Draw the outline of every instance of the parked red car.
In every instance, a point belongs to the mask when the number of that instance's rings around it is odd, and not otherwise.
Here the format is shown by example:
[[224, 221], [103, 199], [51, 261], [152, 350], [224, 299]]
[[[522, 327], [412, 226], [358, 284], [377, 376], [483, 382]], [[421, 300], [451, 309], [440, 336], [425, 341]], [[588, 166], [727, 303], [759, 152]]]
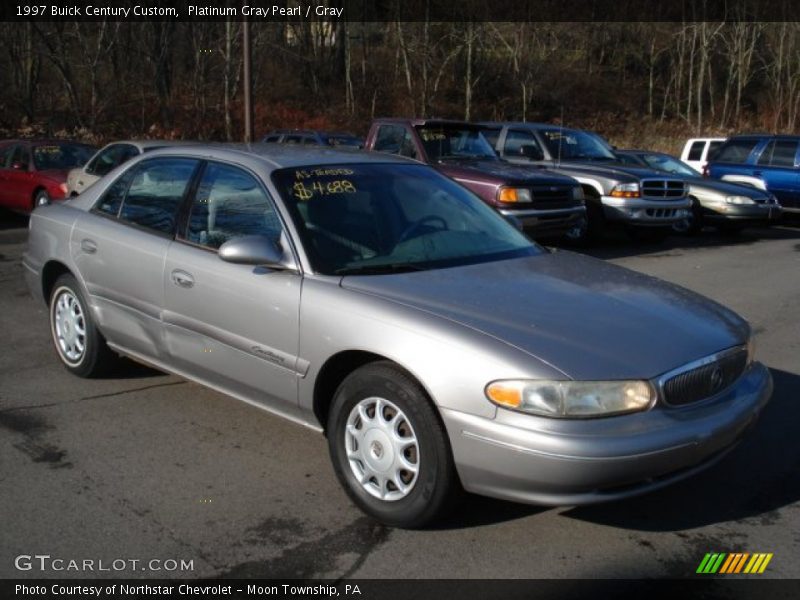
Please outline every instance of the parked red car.
[[82, 165], [92, 156], [96, 149], [88, 144], [61, 140], [5, 140], [0, 143], [0, 207], [27, 213], [37, 206], [49, 203], [54, 200], [60, 200], [66, 197], [66, 181], [68, 170]]

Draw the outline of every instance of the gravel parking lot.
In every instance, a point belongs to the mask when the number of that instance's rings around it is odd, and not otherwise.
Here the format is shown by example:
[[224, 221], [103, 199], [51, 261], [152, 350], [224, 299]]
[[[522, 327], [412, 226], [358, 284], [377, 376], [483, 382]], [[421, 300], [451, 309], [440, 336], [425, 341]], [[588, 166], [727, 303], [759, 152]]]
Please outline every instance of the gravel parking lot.
[[[594, 256], [683, 285], [730, 306], [750, 321], [757, 335], [758, 358], [771, 368], [776, 391], [757, 427], [736, 450], [710, 471], [667, 489], [636, 499], [585, 508], [538, 508], [473, 497], [437, 528], [424, 531], [389, 530], [368, 520], [347, 500], [330, 467], [323, 437], [200, 386], [130, 363], [114, 378], [86, 381], [71, 376], [59, 365], [49, 340], [46, 309], [28, 297], [20, 263], [26, 236], [26, 219], [0, 214], [0, 326], [7, 349], [0, 355], [0, 498], [5, 519], [0, 544], [0, 578], [105, 576], [182, 577], [544, 578], [691, 577], [706, 552], [774, 552], [765, 577], [800, 578], [800, 332], [800, 229], [791, 227], [749, 231], [735, 238], [706, 234], [696, 238], [674, 238], [661, 245], [636, 246], [619, 238], [590, 251]], [[15, 568], [15, 556], [38, 554], [68, 560], [126, 561], [123, 570], [83, 572]], [[191, 561], [192, 570], [180, 570], [181, 561]]]

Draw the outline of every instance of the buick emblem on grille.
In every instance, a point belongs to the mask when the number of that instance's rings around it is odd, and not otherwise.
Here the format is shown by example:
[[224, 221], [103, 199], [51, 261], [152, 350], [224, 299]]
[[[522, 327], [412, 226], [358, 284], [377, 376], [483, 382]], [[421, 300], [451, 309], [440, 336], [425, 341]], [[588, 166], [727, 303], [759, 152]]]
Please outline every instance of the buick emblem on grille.
[[717, 365], [712, 371], [710, 375], [710, 384], [712, 393], [718, 391], [722, 387], [723, 383], [723, 374], [722, 369]]

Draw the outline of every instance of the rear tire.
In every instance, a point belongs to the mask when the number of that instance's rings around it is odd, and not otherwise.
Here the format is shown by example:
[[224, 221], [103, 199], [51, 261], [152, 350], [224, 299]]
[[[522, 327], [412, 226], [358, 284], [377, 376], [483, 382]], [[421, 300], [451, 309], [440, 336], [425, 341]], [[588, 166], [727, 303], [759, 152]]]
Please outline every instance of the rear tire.
[[457, 496], [460, 489], [448, 438], [440, 422], [437, 411], [421, 386], [404, 371], [389, 361], [380, 361], [363, 366], [346, 377], [336, 392], [330, 412], [327, 431], [330, 455], [336, 475], [352, 501], [369, 516], [389, 526], [418, 529], [436, 519]]
[[66, 369], [79, 377], [90, 378], [105, 374], [114, 366], [117, 357], [106, 344], [105, 340], [96, 327], [88, 305], [74, 276], [70, 274], [64, 274], [57, 279], [50, 297], [49, 310], [51, 335], [57, 355]]

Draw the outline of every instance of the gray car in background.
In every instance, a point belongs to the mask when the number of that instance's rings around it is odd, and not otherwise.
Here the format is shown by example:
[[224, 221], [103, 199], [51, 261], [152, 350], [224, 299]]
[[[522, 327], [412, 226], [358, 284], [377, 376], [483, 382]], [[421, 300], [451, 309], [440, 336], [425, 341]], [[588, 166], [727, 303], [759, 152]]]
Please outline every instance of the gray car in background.
[[737, 232], [747, 226], [763, 226], [773, 224], [781, 220], [782, 208], [772, 193], [749, 186], [706, 178], [682, 161], [666, 153], [642, 150], [615, 150], [615, 154], [623, 164], [648, 168], [680, 177], [689, 185], [689, 197], [692, 202], [692, 210], [686, 220], [672, 226], [679, 232], [695, 233], [701, 230], [705, 224], [714, 226], [724, 232]]
[[769, 371], [754, 359], [749, 325], [729, 309], [680, 287], [578, 254], [548, 251], [529, 240], [471, 192], [425, 165], [396, 156], [270, 145], [251, 148], [189, 147], [158, 150], [122, 165], [80, 197], [33, 212], [24, 267], [30, 291], [47, 304], [56, 356], [71, 373], [88, 378], [108, 370], [119, 353], [188, 378], [326, 434], [334, 471], [352, 500], [370, 516], [392, 526], [419, 527], [442, 514], [461, 490], [528, 503], [571, 505], [616, 499], [654, 490], [704, 469], [724, 456], [755, 422], [773, 389]]
[[188, 142], [178, 141], [156, 140], [123, 140], [108, 144], [95, 153], [83, 166], [70, 170], [67, 176], [67, 197], [77, 196], [102, 177], [121, 164], [143, 153], [168, 146], [185, 144]]

